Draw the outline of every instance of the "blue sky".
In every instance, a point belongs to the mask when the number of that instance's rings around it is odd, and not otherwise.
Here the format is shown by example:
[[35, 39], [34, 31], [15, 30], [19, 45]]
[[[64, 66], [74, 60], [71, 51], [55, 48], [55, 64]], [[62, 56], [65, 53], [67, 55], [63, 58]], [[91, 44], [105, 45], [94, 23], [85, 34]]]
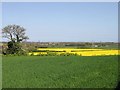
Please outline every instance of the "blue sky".
[[82, 3], [83, 2], [76, 3], [70, 2], [72, 3], [52, 3], [54, 2], [46, 3], [41, 3], [43, 2], [35, 3], [29, 3], [31, 2], [23, 3], [14, 3], [11, 2], [7, 3], [2, 3], [2, 15], [3, 15], [2, 19], [3, 23], [3, 27], [10, 24], [15, 24], [23, 26], [25, 29], [26, 27], [26, 33], [29, 37], [30, 38], [29, 41], [33, 41], [54, 42], [62, 42], [60, 41], [67, 42], [93, 42], [100, 42], [98, 41], [107, 42], [105, 41], [109, 42], [114, 41], [112, 42], [117, 42], [118, 38], [118, 5], [116, 1], [116, 3], [111, 2], [95, 3], [96, 2]]

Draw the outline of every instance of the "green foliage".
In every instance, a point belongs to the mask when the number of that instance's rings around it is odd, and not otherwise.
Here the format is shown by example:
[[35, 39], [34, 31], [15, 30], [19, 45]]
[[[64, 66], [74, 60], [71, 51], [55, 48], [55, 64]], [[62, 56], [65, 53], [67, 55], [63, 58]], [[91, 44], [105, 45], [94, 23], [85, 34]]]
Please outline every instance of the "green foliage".
[[57, 54], [54, 52], [49, 52], [48, 50], [47, 55], [48, 56], [55, 56]]
[[[15, 56], [15, 55], [27, 55], [26, 51], [22, 50], [21, 46], [19, 42], [14, 42], [14, 41], [11, 41], [7, 43], [8, 48], [6, 49], [6, 51], [4, 51], [4, 53], [3, 53], [4, 55], [10, 55], [11, 56], [12, 55], [12, 56]], [[6, 52], [6, 53], [5, 52]]]
[[118, 74], [118, 56], [96, 56], [92, 57], [68, 56], [42, 56], [44, 57], [36, 56], [5, 56], [3, 57], [2, 66], [3, 69], [2, 76], [3, 74], [2, 81], [3, 79], [2, 84], [3, 88], [48, 88], [115, 88], [117, 84]]
[[64, 53], [60, 54], [60, 56], [79, 56], [77, 54], [67, 53]]
[[23, 55], [24, 53], [22, 49], [21, 50], [21, 46], [20, 43], [25, 40], [29, 39], [25, 34], [25, 30], [26, 32], [25, 28], [22, 27], [18, 25], [9, 25], [5, 26], [2, 30], [2, 37], [4, 38], [8, 38], [6, 39], [10, 40], [7, 44], [8, 47], [6, 51], [5, 50], [4, 48], [3, 54], [6, 55], [14, 54], [15, 55]]
[[8, 43], [7, 54], [18, 54], [20, 52], [21, 48], [20, 44], [16, 42], [12, 41], [11, 41], [9, 42]]

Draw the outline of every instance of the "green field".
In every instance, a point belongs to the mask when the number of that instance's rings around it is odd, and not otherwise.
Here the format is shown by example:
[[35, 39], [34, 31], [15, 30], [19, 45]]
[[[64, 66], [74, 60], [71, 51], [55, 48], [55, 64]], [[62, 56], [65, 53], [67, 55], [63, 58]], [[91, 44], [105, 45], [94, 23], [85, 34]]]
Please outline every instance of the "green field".
[[2, 60], [3, 60], [2, 64], [3, 72], [3, 77], [2, 84], [3, 88], [48, 88], [93, 88], [112, 88], [116, 87], [117, 83], [118, 75], [118, 57], [116, 56], [97, 56], [91, 57], [71, 56], [26, 56], [4, 56]]

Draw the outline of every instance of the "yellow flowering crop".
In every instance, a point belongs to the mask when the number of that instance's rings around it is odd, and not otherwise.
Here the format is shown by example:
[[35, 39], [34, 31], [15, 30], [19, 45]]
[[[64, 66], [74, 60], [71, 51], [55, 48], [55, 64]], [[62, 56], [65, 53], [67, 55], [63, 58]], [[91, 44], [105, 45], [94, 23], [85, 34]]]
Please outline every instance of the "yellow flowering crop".
[[38, 48], [38, 50], [37, 48], [38, 52], [32, 52], [28, 54], [31, 55], [42, 55], [53, 54], [57, 55], [66, 54], [70, 54], [74, 55], [75, 53], [75, 55], [86, 56], [95, 56], [110, 55], [120, 55], [118, 52], [120, 52], [120, 50], [114, 50], [100, 49], [82, 49], [68, 48]]

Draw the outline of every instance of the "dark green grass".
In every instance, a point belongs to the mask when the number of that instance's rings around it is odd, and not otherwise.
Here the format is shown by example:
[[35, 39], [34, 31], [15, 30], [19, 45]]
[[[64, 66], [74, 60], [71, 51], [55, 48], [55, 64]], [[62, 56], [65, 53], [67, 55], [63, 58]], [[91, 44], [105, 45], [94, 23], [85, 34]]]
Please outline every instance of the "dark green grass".
[[118, 75], [118, 60], [117, 56], [108, 56], [90, 57], [70, 56], [27, 56], [5, 56], [7, 57], [3, 57], [3, 81], [2, 86], [3, 84], [3, 88], [47, 88], [63, 88], [61, 87], [68, 88], [112, 88], [116, 87], [117, 83]]

